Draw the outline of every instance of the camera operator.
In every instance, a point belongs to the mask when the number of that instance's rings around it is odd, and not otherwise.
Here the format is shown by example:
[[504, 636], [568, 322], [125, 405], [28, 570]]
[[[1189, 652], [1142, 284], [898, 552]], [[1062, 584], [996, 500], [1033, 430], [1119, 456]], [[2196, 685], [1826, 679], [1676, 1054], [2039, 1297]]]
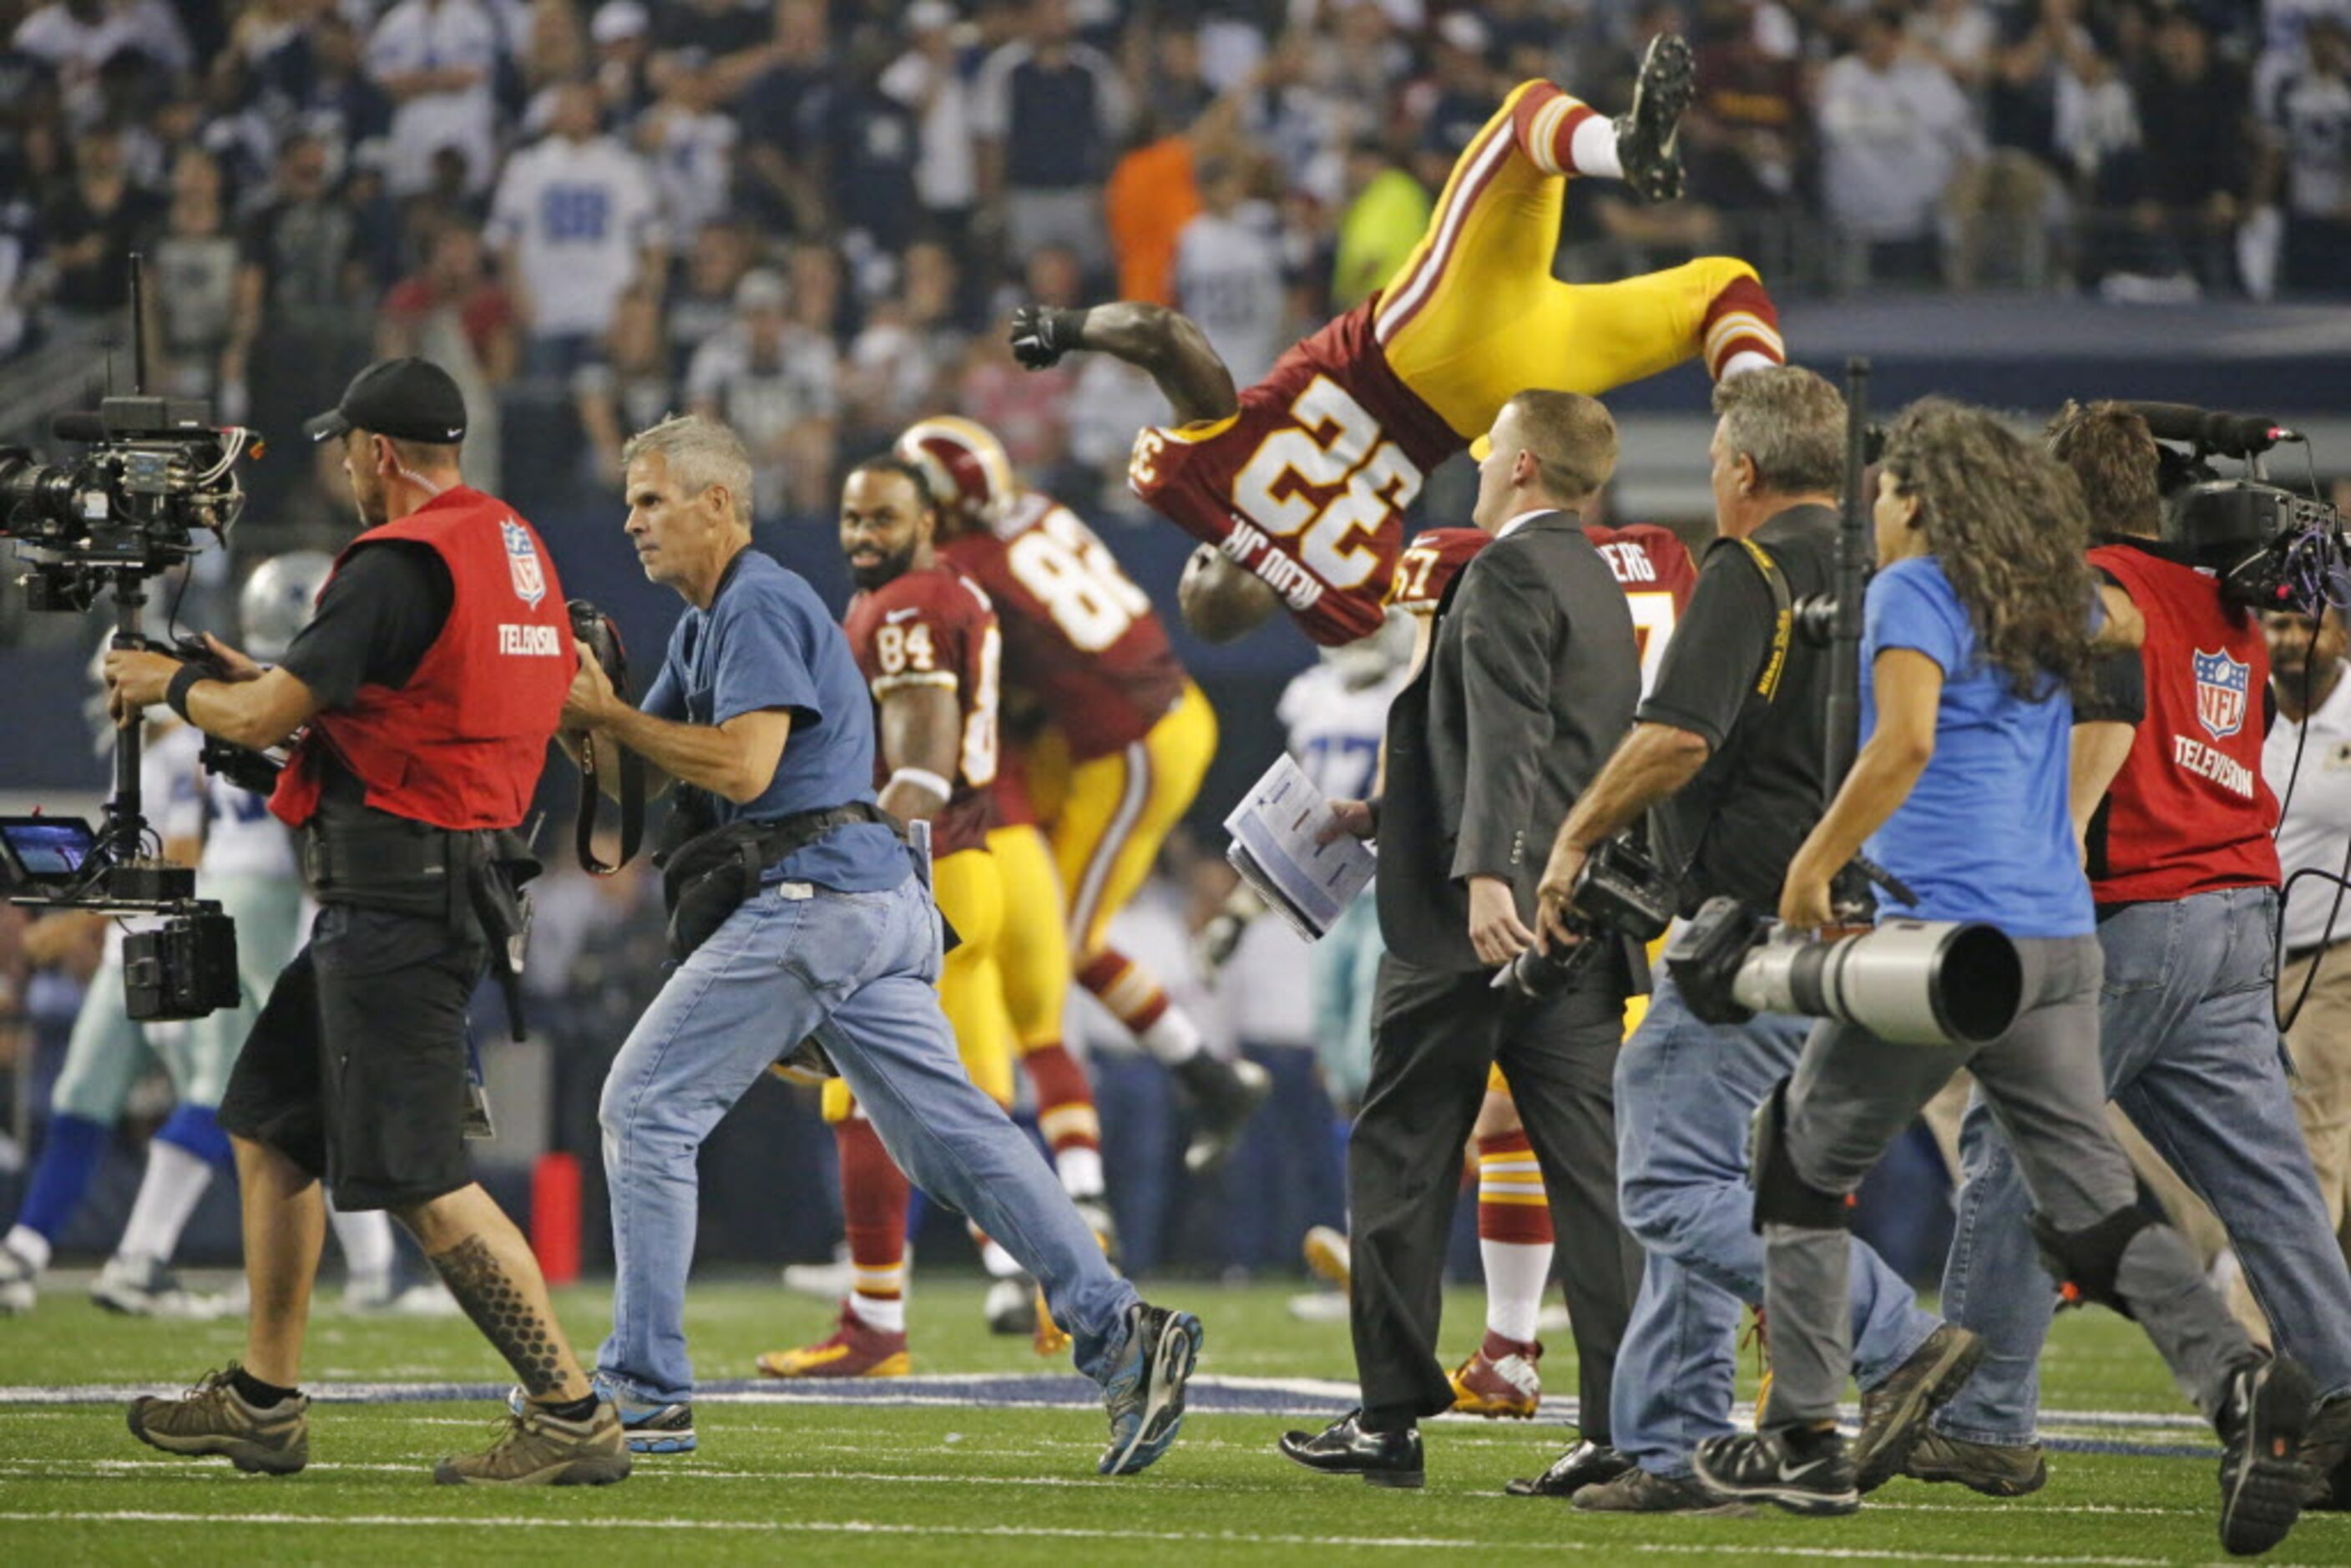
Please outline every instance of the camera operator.
[[[1562, 827], [1540, 890], [1545, 937], [1561, 942], [1572, 883], [1592, 849], [1651, 810], [1667, 865], [1686, 865], [1684, 912], [1724, 894], [1760, 910], [1773, 907], [1789, 859], [1821, 813], [1828, 652], [1792, 636], [1790, 599], [1832, 591], [1846, 412], [1837, 390], [1809, 370], [1761, 369], [1718, 385], [1709, 459], [1719, 534], [1635, 725]], [[1647, 1250], [1641, 1290], [1619, 1362], [1613, 1423], [1618, 1448], [1635, 1468], [1575, 1496], [1579, 1509], [1648, 1512], [1711, 1511], [1722, 1506], [1689, 1473], [1697, 1442], [1729, 1431], [1739, 1310], [1762, 1302], [1762, 1245], [1753, 1231], [1744, 1145], [1754, 1108], [1794, 1066], [1810, 1020], [1766, 1014], [1736, 1025], [1710, 1026], [1693, 1016], [1669, 977], [1658, 972], [1646, 1016], [1619, 1055], [1614, 1074], [1621, 1197], [1626, 1226]], [[1967, 1343], [1920, 1309], [1898, 1273], [1856, 1239], [1853, 1290], [1856, 1376], [1865, 1393], [1862, 1452], [1881, 1481], [1917, 1428], [1926, 1398], [1949, 1383]], [[1522, 1490], [1556, 1496], [1580, 1481], [1555, 1468]]]
[[1456, 1396], [1435, 1353], [1447, 1233], [1458, 1164], [1497, 1061], [1508, 1073], [1573, 1262], [1565, 1276], [1578, 1349], [1585, 1460], [1613, 1474], [1621, 1465], [1608, 1447], [1609, 1381], [1632, 1295], [1637, 1256], [1616, 1218], [1609, 1071], [1622, 1031], [1626, 962], [1614, 952], [1533, 1007], [1494, 987], [1492, 971], [1532, 945], [1534, 856], [1630, 719], [1639, 691], [1638, 654], [1626, 599], [1578, 520], [1615, 466], [1617, 430], [1600, 402], [1573, 393], [1528, 391], [1503, 405], [1482, 461], [1475, 521], [1495, 538], [1454, 580], [1438, 608], [1428, 659], [1388, 710], [1385, 803], [1339, 801], [1332, 829], [1381, 840], [1378, 914], [1388, 950], [1378, 977], [1371, 1079], [1351, 1143], [1352, 1318], [1363, 1407], [1318, 1434], [1289, 1433], [1280, 1451], [1308, 1468], [1406, 1488], [1424, 1484], [1418, 1418], [1449, 1410]]
[[[2051, 426], [2051, 451], [2080, 478], [2099, 544], [2089, 559], [2137, 608], [2147, 626], [2144, 646], [2100, 670], [2101, 698], [2078, 714], [2073, 810], [2084, 835], [2105, 963], [2101, 1034], [2105, 1091], [2220, 1218], [2279, 1345], [2307, 1367], [2322, 1401], [2304, 1456], [2321, 1477], [2342, 1471], [2351, 1438], [2351, 1281], [2296, 1122], [2273, 1009], [2279, 858], [2272, 839], [2279, 808], [2262, 777], [2269, 650], [2257, 617], [2226, 603], [2216, 579], [2171, 556], [2160, 539], [2157, 445], [2140, 416], [2105, 404], [2067, 408]], [[1974, 1243], [1958, 1251], [1945, 1286], [1945, 1311], [1987, 1338], [1987, 1366], [1938, 1421], [1918, 1474], [2010, 1494], [2039, 1485], [2034, 1370], [2053, 1305], [2045, 1292], [2016, 1289], [2034, 1261], [2022, 1222], [2025, 1198], [2005, 1139], [1982, 1103], [1971, 1107], [1962, 1139], [1965, 1174], [1958, 1226]]]
[[778, 1057], [812, 1040], [848, 1086], [897, 1168], [924, 1191], [973, 1219], [1044, 1285], [1052, 1318], [1073, 1336], [1078, 1368], [1104, 1387], [1113, 1436], [1097, 1466], [1105, 1475], [1144, 1469], [1174, 1441], [1203, 1330], [1195, 1316], [1148, 1305], [1111, 1269], [1096, 1239], [1035, 1148], [966, 1072], [934, 987], [941, 972], [941, 924], [928, 886], [930, 868], [875, 800], [875, 706], [844, 635], [806, 581], [751, 545], [751, 462], [733, 430], [689, 415], [641, 431], [625, 445], [627, 532], [649, 580], [673, 587], [688, 603], [641, 710], [619, 699], [598, 661], [584, 657], [563, 713], [566, 729], [624, 747], [684, 789], [672, 815], [692, 836], [674, 844], [665, 863], [675, 967], [616, 1056], [600, 1104], [616, 1258], [613, 1331], [599, 1351], [598, 1385], [614, 1390], [641, 1452], [695, 1448], [683, 1308], [695, 1232], [696, 1152], [723, 1115]]
[[2287, 1031], [2295, 1105], [2333, 1233], [2341, 1238], [2351, 1188], [2351, 898], [2327, 879], [2343, 875], [2346, 842], [2351, 842], [2351, 684], [2344, 612], [2331, 607], [2318, 620], [2290, 611], [2264, 615], [2278, 718], [2263, 751], [2263, 772], [2271, 789], [2281, 796], [2283, 816], [2276, 840], [2283, 874], [2312, 872], [2283, 894], [2283, 956], [2277, 991], [2280, 1009], [2301, 1006]]
[[[1831, 882], [1863, 849], [1911, 891], [1878, 917], [1989, 924], [2008, 936], [2022, 960], [2022, 1008], [2005, 1031], [1985, 1044], [1890, 1045], [1861, 1024], [1827, 1020], [1813, 1028], [1796, 1069], [1760, 1109], [1754, 1126], [1754, 1217], [1763, 1234], [1775, 1378], [1757, 1435], [1709, 1437], [1695, 1455], [1698, 1479], [1725, 1494], [1817, 1515], [1858, 1508], [1855, 1465], [1834, 1422], [1848, 1364], [1848, 1199], [1886, 1148], [1954, 1072], [1966, 1066], [2011, 1135], [2035, 1207], [2032, 1234], [2060, 1266], [2072, 1299], [2102, 1301], [2134, 1316], [2223, 1437], [2221, 1540], [2231, 1552], [2265, 1551], [2298, 1517], [2304, 1477], [2288, 1447], [2309, 1410], [2309, 1377], [2289, 1360], [2264, 1358], [2208, 1284], [2183, 1238], [2137, 1207], [2136, 1176], [2105, 1124], [2096, 1043], [2101, 955], [2067, 807], [2072, 684], [2085, 669], [2100, 603], [2083, 555], [2088, 538], [2078, 488], [2058, 465], [1982, 411], [1929, 399], [1904, 412], [1888, 441], [1875, 509], [1878, 569], [1867, 590], [1862, 669], [1862, 748], [1835, 799], [1790, 864], [1779, 919], [1797, 932], [1832, 924]], [[2126, 603], [2096, 633], [2127, 646], [2142, 630]], [[1956, 1247], [1968, 1251], [1991, 1239], [1963, 1224]], [[2000, 1286], [2021, 1296], [2022, 1266]]]
[[130, 1411], [133, 1434], [171, 1453], [226, 1454], [240, 1469], [288, 1473], [307, 1463], [307, 1398], [297, 1391], [309, 1300], [325, 1224], [322, 1177], [344, 1209], [389, 1208], [416, 1238], [453, 1294], [519, 1376], [525, 1399], [488, 1450], [440, 1462], [442, 1482], [611, 1482], [630, 1469], [617, 1412], [592, 1392], [553, 1314], [538, 1265], [521, 1233], [466, 1172], [467, 1002], [489, 959], [519, 927], [506, 862], [556, 728], [573, 664], [562, 596], [538, 537], [508, 507], [464, 485], [457, 464], [467, 415], [455, 382], [428, 361], [380, 361], [354, 377], [337, 407], [304, 426], [313, 441], [339, 441], [363, 531], [340, 557], [312, 619], [270, 670], [214, 641], [212, 664], [119, 651], [106, 664], [119, 712], [164, 702], [206, 733], [259, 750], [302, 732], [270, 803], [299, 833], [305, 883], [322, 905], [309, 942], [279, 976], [239, 1055], [219, 1113], [237, 1152], [251, 1306], [246, 1357], [175, 1400], [141, 1398]]

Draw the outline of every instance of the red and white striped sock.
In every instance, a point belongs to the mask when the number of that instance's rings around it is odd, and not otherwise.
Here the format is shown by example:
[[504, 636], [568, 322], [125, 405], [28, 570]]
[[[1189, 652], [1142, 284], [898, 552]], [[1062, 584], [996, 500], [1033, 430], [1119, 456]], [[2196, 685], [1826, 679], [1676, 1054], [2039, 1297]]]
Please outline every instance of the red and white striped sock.
[[1541, 1170], [1523, 1130], [1482, 1138], [1478, 1141], [1479, 1190], [1478, 1226], [1488, 1297], [1487, 1326], [1496, 1334], [1517, 1343], [1533, 1342], [1554, 1251], [1554, 1232]]
[[1520, 98], [1513, 110], [1513, 131], [1519, 149], [1544, 173], [1623, 179], [1614, 122], [1550, 83], [1540, 83]]
[[906, 1215], [912, 1185], [895, 1165], [871, 1124], [861, 1114], [854, 1113], [835, 1125], [847, 1239], [852, 1269], [852, 1312], [869, 1327], [887, 1333], [903, 1333], [905, 1327], [906, 1254]]
[[1028, 1049], [1022, 1058], [1036, 1093], [1039, 1128], [1053, 1155], [1056, 1169], [1069, 1196], [1080, 1199], [1099, 1198], [1103, 1193], [1100, 1121], [1085, 1072], [1061, 1041]]
[[1117, 950], [1106, 947], [1081, 967], [1077, 981], [1127, 1029], [1140, 1045], [1163, 1065], [1173, 1068], [1198, 1054], [1205, 1041], [1199, 1029], [1185, 1012], [1175, 1007], [1164, 989], [1148, 971]]
[[1776, 308], [1763, 286], [1753, 277], [1740, 277], [1725, 287], [1709, 305], [1701, 326], [1702, 352], [1710, 375], [1719, 382], [1749, 370], [1783, 364], [1786, 358], [1784, 342], [1779, 331]]

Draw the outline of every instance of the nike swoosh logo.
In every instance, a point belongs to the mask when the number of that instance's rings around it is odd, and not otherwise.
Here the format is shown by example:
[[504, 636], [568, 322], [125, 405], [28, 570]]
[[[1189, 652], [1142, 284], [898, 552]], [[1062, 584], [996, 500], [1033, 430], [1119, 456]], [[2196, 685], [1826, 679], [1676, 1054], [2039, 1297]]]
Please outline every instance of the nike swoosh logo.
[[1825, 1458], [1811, 1461], [1802, 1466], [1791, 1468], [1784, 1460], [1779, 1469], [1778, 1479], [1784, 1483], [1795, 1482], [1829, 1461]]
[[918, 607], [909, 606], [887, 612], [884, 618], [886, 623], [895, 624], [920, 612]]

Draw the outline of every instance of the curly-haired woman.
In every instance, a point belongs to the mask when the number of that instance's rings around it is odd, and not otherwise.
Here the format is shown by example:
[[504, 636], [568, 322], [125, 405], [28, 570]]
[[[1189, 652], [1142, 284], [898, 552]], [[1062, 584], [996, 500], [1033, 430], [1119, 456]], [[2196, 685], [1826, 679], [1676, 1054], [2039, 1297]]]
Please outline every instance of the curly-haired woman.
[[[2022, 961], [2022, 1006], [2008, 1031], [1984, 1045], [1889, 1045], [1859, 1025], [1824, 1022], [1813, 1032], [1794, 1074], [1758, 1113], [1755, 1175], [1776, 1375], [1761, 1432], [1701, 1445], [1698, 1474], [1717, 1490], [1813, 1513], [1851, 1512], [1862, 1488], [1899, 1469], [1901, 1456], [1860, 1479], [1834, 1425], [1848, 1364], [1845, 1204], [1884, 1150], [1956, 1070], [1969, 1068], [2011, 1138], [2035, 1204], [2034, 1234], [2070, 1299], [2100, 1301], [2135, 1316], [2223, 1437], [2221, 1539], [2231, 1552], [2261, 1551], [2283, 1539], [2299, 1513], [2301, 1474], [2294, 1455], [2311, 1402], [2309, 1378], [2290, 1361], [2264, 1357], [2207, 1285], [2182, 1238], [2136, 1207], [2134, 1174], [2105, 1124], [2097, 1029], [2102, 956], [2068, 805], [2072, 690], [2094, 643], [2135, 645], [2144, 628], [2124, 601], [2099, 599], [2085, 562], [2085, 506], [2073, 476], [1984, 412], [1931, 399], [1906, 410], [1889, 438], [1875, 509], [1880, 567], [1867, 591], [1863, 673], [1863, 747], [1834, 802], [1791, 864], [1779, 915], [1795, 929], [1831, 924], [1830, 880], [1860, 850], [1908, 885], [1917, 902], [1885, 915], [1995, 925], [2013, 940]], [[1965, 1381], [1961, 1375], [1896, 1396], [1946, 1399]]]

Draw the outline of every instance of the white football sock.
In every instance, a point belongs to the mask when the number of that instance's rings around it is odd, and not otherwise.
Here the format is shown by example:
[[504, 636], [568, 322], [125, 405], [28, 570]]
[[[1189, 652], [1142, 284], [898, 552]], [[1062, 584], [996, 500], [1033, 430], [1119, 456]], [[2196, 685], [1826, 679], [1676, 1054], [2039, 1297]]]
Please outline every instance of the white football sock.
[[46, 1269], [52, 1256], [52, 1247], [47, 1238], [22, 1224], [16, 1224], [8, 1233], [3, 1245], [30, 1264], [37, 1273]]
[[1138, 1035], [1138, 1042], [1163, 1066], [1173, 1068], [1190, 1060], [1203, 1050], [1204, 1039], [1200, 1030], [1188, 1015], [1171, 1003], [1161, 1018]]
[[118, 1256], [150, 1258], [168, 1263], [194, 1209], [213, 1178], [214, 1167], [208, 1161], [162, 1137], [151, 1140], [141, 1183], [118, 1247]]
[[1514, 1342], [1528, 1343], [1536, 1340], [1540, 1313], [1555, 1248], [1553, 1244], [1512, 1243], [1481, 1239], [1479, 1245], [1488, 1295], [1487, 1327], [1493, 1333]]
[[1100, 1148], [1089, 1145], [1073, 1145], [1063, 1149], [1055, 1155], [1057, 1173], [1066, 1194], [1073, 1199], [1081, 1201], [1098, 1200], [1105, 1194], [1105, 1181]]
[[1580, 174], [1619, 180], [1625, 177], [1618, 150], [1616, 127], [1611, 119], [1595, 114], [1579, 123], [1570, 136], [1570, 157], [1573, 170]]
[[348, 1275], [350, 1279], [388, 1279], [394, 1264], [394, 1242], [389, 1216], [381, 1211], [347, 1212], [329, 1202], [329, 1217], [345, 1260]]
[[1741, 350], [1732, 355], [1723, 367], [1719, 380], [1725, 382], [1747, 371], [1761, 369], [1777, 368], [1782, 362], [1753, 350]]

